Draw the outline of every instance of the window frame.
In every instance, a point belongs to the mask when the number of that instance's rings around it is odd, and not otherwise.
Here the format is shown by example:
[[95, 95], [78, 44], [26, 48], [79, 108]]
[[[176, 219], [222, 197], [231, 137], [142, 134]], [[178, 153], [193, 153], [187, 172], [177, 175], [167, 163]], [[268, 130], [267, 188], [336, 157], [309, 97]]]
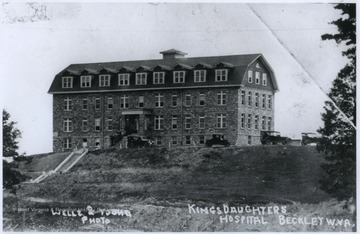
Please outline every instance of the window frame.
[[158, 108], [163, 108], [164, 106], [164, 95], [160, 93], [156, 93], [155, 96], [156, 101], [155, 102], [155, 107]]
[[[153, 72], [153, 84], [164, 84], [165, 82], [165, 72]], [[157, 77], [155, 76], [160, 75]]]
[[186, 115], [188, 116], [185, 116], [184, 123], [185, 127], [184, 125], [184, 129], [188, 130], [191, 129], [191, 119], [192, 119], [190, 115]]
[[108, 74], [101, 74], [103, 75], [99, 75], [99, 87], [109, 87], [110, 85], [111, 76]]
[[65, 76], [63, 77], [62, 78], [62, 88], [66, 88], [65, 89], [69, 88], [73, 88], [73, 77], [71, 76]]
[[261, 72], [257, 71], [255, 73], [255, 84], [259, 85], [260, 83], [260, 73]]
[[[215, 82], [227, 82], [228, 80], [228, 69], [215, 69]], [[222, 74], [222, 72], [225, 72], [225, 74]]]
[[262, 76], [262, 84], [263, 86], [267, 86], [267, 73], [263, 73]]
[[80, 87], [83, 88], [91, 88], [91, 86], [92, 76], [91, 75], [88, 75], [84, 76], [80, 76]]
[[248, 83], [252, 83], [253, 79], [253, 71], [252, 70], [248, 70]]
[[70, 118], [64, 118], [63, 121], [63, 132], [72, 132], [73, 130], [73, 126], [72, 119]]
[[158, 115], [154, 117], [154, 130], [163, 130], [164, 128], [164, 116], [160, 115]]
[[173, 83], [176, 84], [185, 83], [185, 71], [173, 71]]
[[[130, 84], [130, 74], [128, 73], [121, 73], [119, 74], [118, 75], [118, 86], [129, 86]], [[124, 84], [121, 84], [122, 83]]]
[[94, 126], [95, 126], [95, 130], [96, 132], [100, 132], [101, 130], [101, 118], [95, 118], [94, 121], [95, 121]]
[[120, 97], [120, 109], [125, 109], [129, 108], [129, 104], [128, 99], [129, 99], [129, 95], [125, 95], [125, 94], [121, 96]]
[[73, 107], [72, 100], [72, 98], [68, 97], [67, 96], [64, 100], [64, 111], [72, 111]]
[[227, 92], [223, 91], [219, 91], [218, 93], [217, 91], [217, 105], [219, 106], [223, 106], [227, 105]]
[[194, 83], [201, 83], [206, 82], [206, 70], [202, 69], [204, 70], [194, 70]]
[[135, 85], [147, 85], [147, 73], [145, 72], [139, 72], [141, 73], [136, 73], [136, 78]]

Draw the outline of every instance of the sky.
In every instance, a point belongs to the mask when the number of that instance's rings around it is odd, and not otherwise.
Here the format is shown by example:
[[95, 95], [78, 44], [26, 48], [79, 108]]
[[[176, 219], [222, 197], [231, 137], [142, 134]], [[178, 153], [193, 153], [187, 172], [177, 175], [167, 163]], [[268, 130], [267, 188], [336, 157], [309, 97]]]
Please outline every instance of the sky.
[[2, 105], [10, 114], [12, 120], [17, 122], [17, 126], [22, 132], [19, 153], [34, 154], [52, 152], [52, 95], [47, 93], [55, 75], [70, 64], [151, 59], [162, 59], [160, 51], [174, 48], [188, 53], [187, 57], [214, 56], [255, 53], [262, 53], [275, 72], [280, 91], [275, 94], [275, 129], [292, 138], [301, 138], [301, 132], [315, 132], [322, 124], [321, 115], [331, 84], [339, 71], [348, 62], [340, 55], [345, 47], [332, 41], [321, 41], [321, 35], [327, 33], [336, 33], [336, 27], [328, 23], [341, 17], [340, 11], [336, 10], [329, 4], [294, 3], [290, 4], [194, 3], [96, 3], [92, 2], [66, 3], [1, 3], [1, 27], [0, 51], [1, 99]]

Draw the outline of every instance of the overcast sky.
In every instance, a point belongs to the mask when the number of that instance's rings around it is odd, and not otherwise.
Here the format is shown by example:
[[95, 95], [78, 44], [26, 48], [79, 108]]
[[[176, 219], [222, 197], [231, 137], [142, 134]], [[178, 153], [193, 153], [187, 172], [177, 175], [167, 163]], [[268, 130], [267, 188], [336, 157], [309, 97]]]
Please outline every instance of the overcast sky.
[[331, 84], [340, 69], [345, 65], [346, 61], [341, 55], [344, 45], [338, 45], [333, 41], [322, 41], [320, 37], [325, 33], [336, 33], [336, 28], [328, 23], [340, 17], [340, 11], [335, 10], [331, 4], [262, 4], [214, 3], [204, 4], [182, 3], [36, 3], [31, 5], [27, 3], [2, 3], [2, 28], [0, 45], [1, 52], [0, 61], [2, 97], [3, 106], [8, 111], [22, 133], [20, 144], [20, 153], [25, 152], [29, 154], [52, 152], [52, 96], [47, 92], [55, 75], [71, 63], [82, 63], [149, 59], [161, 59], [160, 51], [174, 48], [188, 53], [188, 57], [225, 55], [255, 53], [262, 53], [275, 72], [280, 90], [275, 96], [275, 129], [292, 138], [300, 138], [300, 133], [306, 131], [315, 132], [322, 124], [320, 116]]

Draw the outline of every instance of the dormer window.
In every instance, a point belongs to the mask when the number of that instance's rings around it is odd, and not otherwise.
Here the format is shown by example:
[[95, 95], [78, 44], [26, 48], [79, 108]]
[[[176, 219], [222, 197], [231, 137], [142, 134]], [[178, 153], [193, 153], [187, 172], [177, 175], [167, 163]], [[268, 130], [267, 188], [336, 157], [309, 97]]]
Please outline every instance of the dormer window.
[[174, 71], [173, 74], [174, 75], [173, 79], [173, 83], [185, 83], [185, 71]]
[[129, 84], [129, 80], [130, 74], [119, 74], [118, 77], [118, 85], [121, 86], [128, 86]]
[[262, 78], [262, 84], [263, 86], [267, 86], [267, 74], [265, 73], [263, 73]]
[[154, 72], [153, 75], [153, 84], [164, 84], [165, 76], [165, 72]]
[[255, 84], [260, 84], [260, 73], [259, 72], [255, 72]]
[[91, 76], [81, 76], [81, 86], [82, 88], [87, 87], [91, 87]]
[[136, 73], [136, 85], [146, 85], [147, 83], [147, 73]]
[[253, 73], [250, 69], [248, 72], [248, 83], [252, 83], [253, 77]]
[[62, 77], [62, 88], [71, 88], [73, 87], [73, 83], [72, 80], [73, 82], [73, 77]]
[[216, 69], [215, 80], [217, 82], [222, 82], [227, 81], [228, 75], [228, 70], [226, 69], [218, 69], [217, 71]]
[[110, 75], [100, 75], [99, 77], [99, 81], [100, 87], [110, 86]]
[[194, 82], [205, 82], [206, 80], [206, 70], [195, 70], [194, 73]]

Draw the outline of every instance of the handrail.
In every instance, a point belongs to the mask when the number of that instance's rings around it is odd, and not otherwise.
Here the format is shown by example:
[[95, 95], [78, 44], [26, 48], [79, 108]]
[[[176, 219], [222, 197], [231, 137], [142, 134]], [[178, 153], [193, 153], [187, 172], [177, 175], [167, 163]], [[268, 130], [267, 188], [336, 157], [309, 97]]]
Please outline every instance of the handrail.
[[67, 157], [67, 158], [58, 165], [53, 171], [56, 172], [68, 161], [69, 161], [71, 157], [75, 154], [75, 151], [74, 151], [68, 156]]
[[88, 150], [89, 149], [85, 148], [84, 152], [71, 164], [68, 168], [63, 171], [66, 172], [72, 168], [83, 156], [87, 154]]

